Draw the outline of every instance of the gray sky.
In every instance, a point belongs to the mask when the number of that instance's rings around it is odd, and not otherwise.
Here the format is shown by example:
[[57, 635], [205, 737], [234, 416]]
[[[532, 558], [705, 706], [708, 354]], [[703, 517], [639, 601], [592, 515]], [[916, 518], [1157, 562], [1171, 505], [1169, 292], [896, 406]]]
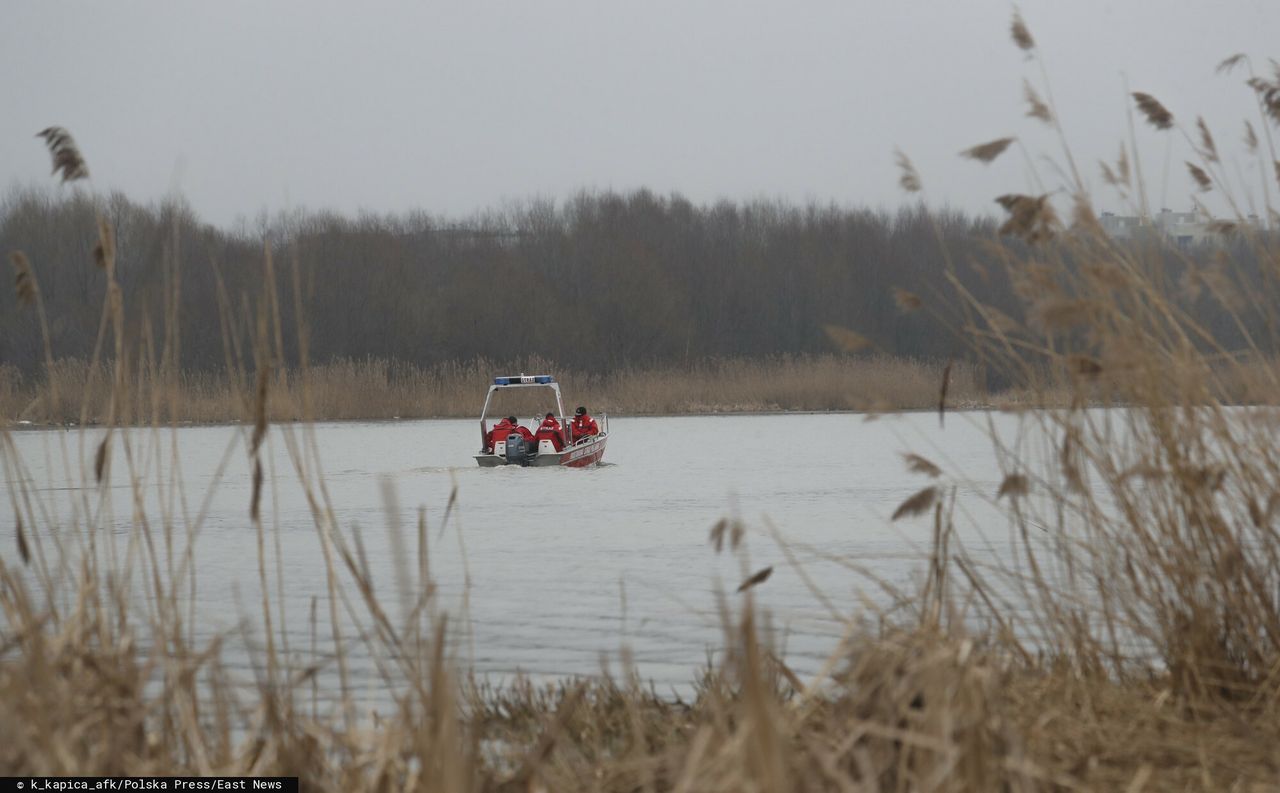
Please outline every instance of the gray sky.
[[[1047, 129], [1023, 115], [1022, 80], [1041, 76], [1008, 39], [1012, 6], [1001, 0], [840, 0], [761, 3], [747, 0], [611, 2], [337, 2], [268, 0], [69, 2], [61, 0], [3, 0], [0, 32], [0, 184], [48, 183], [48, 159], [34, 133], [52, 123], [69, 127], [88, 160], [96, 189], [119, 189], [142, 201], [180, 190], [204, 218], [223, 225], [266, 209], [422, 210], [457, 215], [531, 196], [565, 197], [581, 188], [677, 191], [696, 201], [773, 197], [892, 208], [903, 202], [892, 153], [899, 146], [915, 160], [931, 203], [992, 212], [994, 195], [1032, 189], [1031, 164], [1051, 190], [1063, 183], [1038, 155], [1060, 152]], [[1203, 113], [1226, 153], [1228, 176], [1258, 192], [1258, 167], [1243, 155], [1243, 118], [1258, 118], [1242, 75], [1216, 76], [1219, 60], [1242, 50], [1264, 71], [1280, 37], [1280, 3], [1275, 0], [1032, 0], [1021, 10], [1044, 55], [1068, 139], [1103, 208], [1120, 209], [1098, 179], [1097, 159], [1114, 160], [1126, 128], [1124, 86], [1154, 94], [1188, 127]], [[1186, 210], [1193, 188], [1183, 163], [1191, 154], [1181, 136], [1140, 132], [1143, 161], [1155, 203]], [[1005, 135], [1019, 135], [1031, 159], [1014, 149], [989, 167], [957, 157], [959, 149]]]

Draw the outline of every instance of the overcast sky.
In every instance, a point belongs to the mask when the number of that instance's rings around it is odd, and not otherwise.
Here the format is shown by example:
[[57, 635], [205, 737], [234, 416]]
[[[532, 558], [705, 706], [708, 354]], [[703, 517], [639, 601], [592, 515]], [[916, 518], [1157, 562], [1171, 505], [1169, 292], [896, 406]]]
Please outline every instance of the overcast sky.
[[[424, 210], [456, 216], [530, 196], [563, 198], [582, 188], [678, 192], [697, 202], [763, 197], [892, 208], [903, 202], [892, 154], [898, 146], [915, 160], [931, 203], [987, 212], [995, 194], [1032, 189], [1030, 166], [1038, 167], [1048, 190], [1063, 184], [1038, 155], [1060, 151], [1045, 127], [1023, 115], [1022, 79], [1040, 84], [1039, 70], [1008, 39], [1012, 5], [1001, 0], [925, 0], [541, 2], [339, 2], [269, 0], [66, 2], [60, 0], [4, 0], [0, 20], [0, 184], [48, 183], [49, 161], [34, 133], [52, 123], [70, 128], [88, 159], [95, 189], [119, 189], [142, 201], [181, 191], [205, 219], [224, 225], [267, 209]], [[1020, 5], [1043, 54], [1069, 141], [1103, 208], [1118, 208], [1101, 188], [1097, 159], [1114, 160], [1126, 128], [1124, 86], [1154, 94], [1189, 128], [1202, 113], [1227, 152], [1227, 175], [1258, 191], [1258, 169], [1240, 145], [1245, 117], [1259, 121], [1241, 74], [1214, 75], [1219, 60], [1243, 50], [1262, 71], [1280, 51], [1280, 0], [1038, 0]], [[1187, 210], [1193, 188], [1182, 162], [1191, 155], [1181, 136], [1143, 132], [1143, 161], [1156, 203]], [[1005, 135], [1018, 135], [1032, 157], [1013, 150], [989, 167], [956, 156], [959, 149]]]

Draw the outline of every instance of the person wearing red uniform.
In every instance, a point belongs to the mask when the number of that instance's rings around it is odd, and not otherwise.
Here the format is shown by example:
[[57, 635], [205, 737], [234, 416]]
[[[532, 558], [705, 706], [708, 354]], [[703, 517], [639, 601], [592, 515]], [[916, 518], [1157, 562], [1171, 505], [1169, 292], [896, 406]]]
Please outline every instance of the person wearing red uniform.
[[507, 419], [511, 426], [511, 432], [517, 434], [521, 435], [524, 439], [532, 444], [534, 440], [534, 435], [532, 431], [522, 425], [520, 425], [515, 417], [511, 416]]
[[492, 452], [496, 447], [496, 443], [505, 442], [511, 434], [518, 434], [532, 444], [534, 437], [533, 433], [526, 427], [519, 425], [515, 416], [510, 416], [499, 421], [490, 432], [485, 435], [486, 452]]
[[505, 441], [507, 437], [514, 429], [515, 417], [508, 417], [498, 421], [493, 428], [486, 433], [485, 438], [485, 452], [490, 453], [495, 449], [495, 443]]
[[599, 434], [599, 429], [596, 421], [590, 417], [584, 406], [579, 406], [575, 412], [575, 416], [571, 423], [571, 438], [575, 442], [582, 438]]
[[549, 440], [553, 443], [553, 446], [556, 451], [562, 451], [564, 446], [561, 426], [553, 413], [548, 412], [539, 426], [537, 431], [534, 436], [536, 441]]

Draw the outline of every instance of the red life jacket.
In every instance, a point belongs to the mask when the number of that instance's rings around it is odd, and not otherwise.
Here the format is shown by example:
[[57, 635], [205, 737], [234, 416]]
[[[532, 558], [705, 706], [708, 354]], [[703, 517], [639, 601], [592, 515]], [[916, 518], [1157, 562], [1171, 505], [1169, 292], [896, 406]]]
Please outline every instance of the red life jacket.
[[510, 433], [515, 433], [520, 435], [528, 441], [533, 441], [535, 435], [529, 429], [521, 425], [516, 425], [511, 429]]
[[560, 432], [561, 427], [557, 419], [554, 417], [547, 418], [542, 421], [538, 429], [539, 433], [545, 430]]
[[563, 450], [563, 439], [559, 422], [553, 417], [543, 420], [534, 436], [537, 441], [548, 440], [552, 441], [554, 449], [557, 451]]
[[571, 424], [572, 436], [574, 440], [599, 433], [599, 429], [596, 421], [586, 414], [576, 415]]
[[494, 427], [490, 432], [487, 437], [488, 444], [490, 449], [495, 448], [495, 444], [501, 442], [505, 442], [506, 438], [514, 429], [513, 425], [504, 417]]

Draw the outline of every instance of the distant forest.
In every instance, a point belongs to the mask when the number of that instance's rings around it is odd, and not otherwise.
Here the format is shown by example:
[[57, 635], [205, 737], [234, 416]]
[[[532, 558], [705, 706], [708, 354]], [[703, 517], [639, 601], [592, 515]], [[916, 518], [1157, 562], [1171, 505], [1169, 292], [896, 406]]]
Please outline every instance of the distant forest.
[[[264, 294], [264, 242], [270, 242], [287, 351], [296, 361], [294, 270], [297, 266], [311, 361], [375, 357], [428, 365], [481, 358], [511, 364], [537, 357], [578, 371], [597, 372], [725, 358], [828, 353], [834, 349], [823, 324], [849, 327], [871, 340], [873, 352], [938, 359], [963, 353], [962, 341], [932, 310], [905, 313], [894, 301], [895, 288], [910, 290], [929, 304], [935, 294], [951, 292], [943, 276], [949, 267], [974, 296], [1012, 315], [1019, 315], [1011, 282], [973, 263], [996, 236], [993, 221], [911, 207], [894, 213], [763, 201], [703, 205], [650, 192], [584, 193], [560, 202], [534, 200], [460, 221], [419, 214], [347, 217], [324, 212], [298, 213], [235, 232], [205, 224], [181, 200], [144, 206], [118, 194], [107, 197], [18, 190], [0, 202], [0, 252], [23, 250], [31, 261], [46, 305], [55, 357], [90, 357], [101, 319], [105, 277], [92, 261], [99, 213], [115, 231], [118, 276], [135, 335], [163, 326], [165, 292], [179, 294], [176, 320], [184, 369], [217, 370], [224, 366], [223, 316], [250, 323], [250, 307]], [[17, 311], [13, 289], [0, 290], [0, 361], [34, 373], [43, 357], [38, 323], [32, 311]], [[220, 310], [219, 278], [231, 312]]]

